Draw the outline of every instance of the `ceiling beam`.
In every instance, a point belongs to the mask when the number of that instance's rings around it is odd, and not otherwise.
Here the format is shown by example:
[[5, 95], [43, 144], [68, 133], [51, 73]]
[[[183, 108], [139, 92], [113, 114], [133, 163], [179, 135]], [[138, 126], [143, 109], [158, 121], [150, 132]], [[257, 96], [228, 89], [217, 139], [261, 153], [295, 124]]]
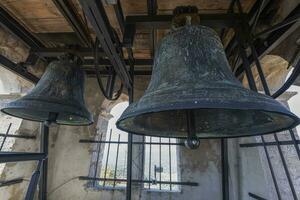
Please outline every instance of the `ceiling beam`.
[[54, 3], [58, 9], [68, 22], [82, 43], [87, 47], [91, 47], [92, 45], [92, 39], [85, 24], [83, 22], [81, 18], [77, 12], [76, 14], [75, 7], [71, 1], [67, 0], [53, 0]]
[[[138, 15], [136, 16], [127, 16], [125, 22], [125, 30], [123, 36], [123, 46], [132, 47], [136, 30], [140, 29], [144, 30], [147, 29], [151, 30], [156, 29], [170, 29], [172, 20], [174, 15]], [[233, 13], [229, 13], [225, 14], [199, 14], [200, 20], [201, 25], [210, 27], [215, 28], [222, 28], [235, 27], [240, 24], [242, 17], [247, 18], [247, 14], [242, 15]], [[152, 12], [152, 8], [148, 10]]]
[[13, 17], [5, 10], [4, 11], [3, 7], [0, 7], [0, 25], [4, 28], [10, 32], [18, 38], [25, 43], [31, 48], [37, 48], [44, 47], [44, 46], [33, 34], [28, 31]]
[[[173, 16], [173, 15], [139, 15], [135, 16], [127, 16], [126, 19], [126, 24], [135, 24], [137, 30], [138, 29], [170, 29], [171, 27], [171, 23]], [[200, 20], [200, 24], [206, 26], [216, 28], [233, 27], [239, 24], [241, 20], [241, 15], [239, 14], [232, 13], [229, 13], [225, 14], [199, 14]], [[247, 14], [244, 14], [245, 17], [247, 17]]]
[[20, 66], [16, 64], [4, 56], [0, 54], [0, 64], [7, 69], [15, 73], [19, 76], [35, 84], [39, 81], [39, 78], [28, 72]]
[[91, 24], [94, 30], [102, 48], [115, 70], [117, 74], [120, 78], [125, 86], [128, 88], [132, 88], [132, 80], [127, 70], [126, 71], [126, 66], [124, 60], [121, 56], [121, 49], [115, 45], [118, 39], [114, 37], [114, 33], [110, 25], [103, 6], [101, 1], [97, 0], [80, 0], [81, 5], [87, 18]]

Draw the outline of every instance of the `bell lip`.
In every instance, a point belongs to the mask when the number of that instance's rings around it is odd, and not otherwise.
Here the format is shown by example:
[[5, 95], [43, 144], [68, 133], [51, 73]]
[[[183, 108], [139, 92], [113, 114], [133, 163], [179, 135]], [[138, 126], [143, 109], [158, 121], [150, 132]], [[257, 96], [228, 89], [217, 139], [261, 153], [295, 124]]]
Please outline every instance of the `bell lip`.
[[[283, 107], [283, 109], [278, 110], [280, 111], [274, 111], [270, 109], [263, 108], [259, 109], [250, 108], [244, 109], [241, 107], [232, 108], [224, 107], [219, 107], [221, 106], [211, 108], [207, 107], [194, 107], [190, 106], [187, 108], [182, 107], [175, 109], [178, 110], [199, 109], [206, 109], [204, 108], [211, 109], [222, 109], [243, 110], [255, 110], [268, 112], [281, 114], [290, 117], [294, 122], [289, 126], [285, 128], [280, 129], [273, 131], [266, 132], [253, 134], [238, 135], [234, 136], [205, 137], [197, 137], [201, 139], [212, 139], [229, 138], [233, 138], [246, 137], [264, 135], [269, 134], [276, 133], [294, 128], [298, 125], [300, 124], [300, 118], [288, 110]], [[136, 117], [138, 115], [154, 113], [158, 111], [167, 111], [176, 110], [174, 109], [168, 109], [158, 110], [163, 107], [157, 107], [154, 109], [148, 111], [150, 112], [141, 111], [134, 113], [135, 114], [125, 116], [123, 115], [118, 119], [116, 123], [116, 127], [121, 130], [126, 132], [144, 136], [160, 137], [165, 138], [172, 138], [185, 139], [188, 137], [171, 137], [151, 134], [145, 134], [139, 133], [132, 131], [127, 130], [127, 129], [120, 126], [121, 121], [123, 121], [127, 119], [132, 117]], [[137, 103], [133, 103], [132, 106]], [[214, 104], [209, 104], [212, 105]]]
[[[41, 120], [26, 118], [15, 115], [4, 110], [8, 109], [6, 106], [6, 108], [2, 108], [1, 111], [2, 112], [8, 115], [18, 118], [25, 120], [36, 122], [46, 122], [42, 120]], [[80, 124], [72, 124], [64, 123], [60, 123], [56, 121], [54, 123], [58, 124], [59, 125], [75, 126], [88, 126], [94, 123], [94, 121], [92, 117], [90, 118], [92, 119], [88, 119], [88, 123]]]

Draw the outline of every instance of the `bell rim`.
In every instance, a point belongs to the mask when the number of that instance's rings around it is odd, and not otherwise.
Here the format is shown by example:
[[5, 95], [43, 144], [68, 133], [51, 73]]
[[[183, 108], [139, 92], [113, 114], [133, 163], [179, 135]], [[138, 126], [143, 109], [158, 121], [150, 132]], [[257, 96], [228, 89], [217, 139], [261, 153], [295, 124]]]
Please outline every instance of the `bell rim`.
[[[263, 111], [271, 113], [275, 113], [287, 116], [293, 120], [293, 122], [290, 126], [280, 129], [259, 133], [247, 134], [231, 136], [224, 136], [224, 135], [208, 137], [197, 137], [201, 139], [209, 139], [228, 138], [232, 138], [245, 137], [263, 135], [275, 133], [291, 129], [300, 124], [300, 118], [282, 106], [283, 107], [277, 107], [277, 111], [274, 110], [274, 104], [273, 106], [273, 110], [271, 109], [266, 109], [265, 107], [256, 105], [255, 104], [256, 108], [255, 109], [250, 107], [245, 108], [241, 107], [236, 107], [239, 104], [244, 106], [246, 105], [245, 103], [235, 102], [236, 103], [234, 104], [235, 108], [231, 107], [224, 107], [224, 105], [221, 106], [217, 104], [210, 103], [208, 104], [212, 107], [208, 107], [202, 104], [200, 108], [199, 105], [195, 106], [194, 104], [187, 106], [186, 107], [186, 103], [181, 105], [183, 106], [179, 108], [177, 103], [176, 105], [176, 109], [161, 109], [164, 107], [159, 106], [154, 109], [146, 111], [141, 110], [130, 115], [126, 115], [126, 109], [123, 116], [122, 114], [121, 117], [117, 120], [116, 125], [117, 128], [123, 131], [131, 133], [138, 135], [149, 136], [167, 138], [176, 138], [183, 139], [188, 137], [174, 137], [164, 136], [152, 134], [144, 134], [132, 131], [130, 131], [120, 125], [121, 122], [130, 118], [133, 118], [139, 115], [145, 114], [149, 114], [154, 113], [158, 111], [168, 111], [177, 110], [200, 109], [221, 109], [244, 110], [252, 110]], [[137, 103], [133, 103], [132, 106]], [[129, 105], [128, 110], [130, 107]], [[211, 106], [214, 105], [214, 107]]]
[[[5, 109], [10, 109], [8, 108], [2, 108], [1, 111], [2, 112], [8, 115], [18, 118], [29, 121], [38, 122], [44, 122], [48, 120], [43, 121], [45, 120], [39, 120], [31, 118], [21, 117], [5, 111]], [[88, 126], [94, 123], [94, 122], [91, 118], [91, 121], [89, 118], [88, 123], [82, 124], [74, 124], [62, 123], [55, 121], [54, 123], [58, 124], [59, 125], [77, 126]]]
[[[38, 122], [43, 122], [48, 120], [39, 120], [36, 118], [21, 117], [18, 115], [16, 115], [11, 112], [5, 111], [8, 109], [24, 109], [24, 106], [16, 106], [11, 104], [15, 104], [19, 102], [23, 103], [27, 101], [31, 101], [34, 102], [34, 101], [46, 103], [50, 104], [54, 104], [53, 102], [41, 101], [38, 100], [33, 98], [26, 98], [26, 95], [25, 97], [21, 97], [21, 98], [14, 101], [10, 102], [7, 104], [2, 108], [1, 107], [1, 112], [14, 117], [19, 118], [26, 120]], [[79, 113], [73, 112], [68, 111], [66, 112], [72, 115], [78, 116], [86, 120], [87, 123], [82, 123], [78, 124], [72, 123], [62, 123], [58, 121], [56, 121], [54, 122], [60, 125], [79, 126], [88, 126], [94, 123], [93, 117], [91, 113], [88, 110], [84, 109], [83, 112], [87, 114], [86, 116], [78, 114]], [[45, 110], [40, 110], [33, 106], [29, 106], [31, 107], [27, 107], [27, 110], [42, 112], [49, 112]], [[66, 104], [60, 104], [62, 105], [70, 107], [76, 107], [75, 105], [69, 106]]]

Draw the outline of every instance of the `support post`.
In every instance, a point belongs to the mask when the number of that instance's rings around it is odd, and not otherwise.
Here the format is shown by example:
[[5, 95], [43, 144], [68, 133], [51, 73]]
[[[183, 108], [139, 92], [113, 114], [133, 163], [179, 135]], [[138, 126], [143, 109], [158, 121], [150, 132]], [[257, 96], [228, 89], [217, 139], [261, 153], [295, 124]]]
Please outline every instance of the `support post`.
[[[44, 159], [44, 160], [41, 167], [41, 176], [39, 184], [40, 189], [39, 190], [39, 199], [42, 200], [46, 200], [47, 198], [47, 178], [48, 172], [47, 174], [48, 168], [48, 156]], [[49, 134], [49, 124], [48, 122], [44, 122], [42, 125], [41, 130], [41, 136], [40, 149], [44, 154], [48, 155], [48, 150]]]
[[227, 139], [221, 139], [221, 150], [222, 168], [222, 199], [225, 200], [229, 200], [229, 184], [228, 163], [228, 152]]

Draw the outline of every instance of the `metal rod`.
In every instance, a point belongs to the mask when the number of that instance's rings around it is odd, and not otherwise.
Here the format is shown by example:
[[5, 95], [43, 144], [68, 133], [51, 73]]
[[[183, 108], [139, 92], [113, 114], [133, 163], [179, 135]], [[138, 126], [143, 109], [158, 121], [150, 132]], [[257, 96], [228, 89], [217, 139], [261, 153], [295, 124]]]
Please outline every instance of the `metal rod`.
[[[107, 143], [115, 144], [119, 144], [117, 143], [124, 144], [128, 144], [128, 142], [126, 141], [119, 141], [121, 142], [115, 141], [101, 141], [85, 139], [81, 139], [80, 141], [79, 139], [79, 143], [104, 143], [109, 144]], [[176, 142], [178, 143], [170, 142], [172, 143], [166, 142], [161, 142], [163, 143], [157, 142], [151, 142], [152, 143], [150, 144], [157, 145], [177, 145], [184, 146], [184, 143], [182, 142]], [[132, 142], [132, 144], [137, 145], [149, 145], [150, 143], [150, 142]]]
[[0, 187], [3, 187], [12, 185], [17, 184], [23, 182], [24, 179], [22, 178], [15, 178], [17, 179], [13, 179], [4, 181], [0, 181]]
[[[257, 92], [256, 84], [255, 83], [248, 59], [246, 54], [245, 50], [241, 48], [241, 46], [239, 47], [241, 56], [242, 57], [244, 66], [248, 81], [250, 89], [256, 92]], [[272, 178], [275, 188], [278, 199], [281, 200], [281, 196], [279, 191], [277, 181], [274, 172], [272, 164], [270, 160], [269, 153], [266, 147], [264, 138], [262, 135], [261, 138], [266, 156], [268, 164], [271, 174]], [[238, 1], [238, 6], [240, 10], [240, 12], [242, 12], [241, 7], [239, 0]]]
[[116, 17], [117, 19], [122, 33], [124, 33], [125, 26], [125, 22], [123, 13], [121, 5], [120, 0], [117, 0], [116, 4], [113, 5], [115, 11]]
[[[110, 144], [109, 142], [108, 147], [107, 154], [105, 168], [104, 175], [104, 179], [107, 179], [106, 178], [107, 168], [109, 156], [110, 150]], [[109, 141], [111, 141], [112, 129], [110, 129]], [[103, 181], [103, 186], [105, 186], [105, 180]]]
[[26, 135], [20, 135], [6, 134], [8, 135], [0, 133], [0, 137], [4, 137], [7, 136], [8, 138], [12, 137], [10, 138], [15, 138], [30, 139], [36, 139], [36, 136]]
[[12, 123], [10, 123], [8, 127], [5, 135], [3, 139], [0, 147], [0, 151], [2, 151], [2, 149], [6, 140], [8, 134], [10, 130]]
[[267, 160], [268, 164], [271, 174], [272, 179], [274, 184], [276, 193], [278, 198], [278, 200], [281, 200], [281, 196], [278, 186], [276, 178], [274, 172], [272, 164], [270, 160], [270, 157], [267, 149], [265, 143], [264, 137], [262, 135], [261, 138], [263, 144], [264, 150]]
[[[115, 180], [116, 178], [117, 168], [118, 164], [119, 150], [120, 143], [118, 143], [117, 146], [117, 152], [115, 164], [114, 177]], [[118, 136], [118, 141], [120, 141], [120, 133]], [[113, 186], [115, 187], [116, 182], [114, 180]]]
[[71, 2], [73, 1], [63, 0], [53, 0], [54, 3], [58, 9], [67, 21], [74, 31], [78, 38], [82, 43], [83, 45], [90, 46], [92, 45], [92, 40], [86, 26], [84, 24], [80, 17], [80, 15], [74, 10], [76, 10], [75, 5]]
[[261, 13], [263, 9], [265, 4], [265, 0], [261, 0], [260, 3], [260, 5], [257, 11], [252, 25], [251, 30], [254, 31], [255, 31], [256, 26]]
[[[162, 158], [161, 153], [161, 145], [159, 145], [159, 169], [160, 167], [159, 171], [160, 183], [162, 181], [161, 178], [162, 169], [161, 162], [161, 156]], [[161, 191], [161, 184], [159, 184], [159, 188]], [[161, 137], [159, 137], [159, 140], [161, 144]]]
[[[164, 184], [181, 185], [194, 186], [198, 186], [199, 184], [195, 182], [177, 182], [161, 181], [157, 181], [156, 183], [160, 184]], [[85, 176], [81, 176], [80, 175], [79, 180], [93, 180], [102, 181], [105, 179], [101, 178], [96, 178]], [[152, 181], [146, 180], [138, 180], [132, 179], [132, 182], [139, 183], [152, 183]], [[127, 182], [127, 179], [113, 179], [107, 178], [104, 180], [109, 181], [114, 181], [123, 182]]]
[[228, 146], [227, 139], [221, 139], [221, 150], [222, 168], [222, 199], [225, 200], [229, 200], [229, 184], [228, 167]]
[[250, 67], [250, 64], [247, 57], [245, 49], [240, 45], [239, 46], [239, 52], [241, 57], [243, 61], [243, 65], [245, 70], [248, 82], [250, 89], [255, 90], [253, 91], [257, 91], [257, 89], [253, 76], [252, 71]]
[[[43, 162], [42, 165], [41, 172], [40, 185], [39, 196], [41, 200], [46, 200], [47, 198], [47, 188], [48, 170], [48, 157], [46, 157]], [[49, 125], [50, 123], [46, 121], [42, 124], [41, 133], [40, 150], [46, 155], [48, 155], [49, 135]]]
[[[94, 178], [98, 177], [97, 176], [98, 168], [100, 153], [101, 149], [101, 142], [98, 146], [97, 144], [97, 156], [95, 169]], [[100, 142], [102, 139], [103, 133], [101, 131], [100, 138]], [[93, 181], [94, 188], [96, 185], [96, 181]]]
[[45, 158], [47, 156], [43, 153], [33, 153], [15, 152], [0, 152], [0, 163], [10, 162], [27, 161], [40, 160]]
[[34, 173], [32, 174], [30, 182], [26, 193], [25, 200], [33, 200], [35, 195], [35, 192], [37, 187], [41, 172], [40, 170], [43, 162], [41, 159], [38, 163], [37, 167]]
[[79, 0], [83, 10], [92, 27], [95, 32], [103, 50], [106, 54], [112, 65], [125, 86], [128, 88], [132, 88], [132, 80], [126, 68], [125, 63], [121, 55], [118, 53], [119, 51], [118, 47], [115, 46], [115, 41], [119, 38], [116, 38], [111, 27], [107, 16], [105, 10], [101, 1], [95, 0], [88, 0], [90, 1], [83, 0]]
[[0, 64], [5, 68], [11, 71], [21, 77], [35, 84], [39, 81], [39, 78], [27, 71], [23, 69], [17, 64], [11, 61], [11, 60], [4, 56], [0, 54]]
[[288, 19], [273, 26], [272, 27], [265, 30], [259, 33], [254, 36], [254, 39], [256, 39], [266, 34], [272, 33], [273, 32], [284, 27], [296, 22], [300, 20], [300, 16], [299, 14], [295, 16]]
[[272, 96], [274, 98], [276, 98], [282, 94], [292, 85], [299, 75], [300, 73], [300, 58], [298, 62], [296, 65], [295, 65], [292, 73], [288, 79], [281, 88], [276, 91]]
[[268, 200], [266, 199], [261, 197], [255, 194], [249, 192], [248, 195], [253, 198], [259, 200]]
[[[244, 148], [253, 147], [264, 146], [262, 145], [268, 146], [272, 146], [278, 144], [275, 142], [267, 142], [263, 143], [246, 143], [240, 144], [240, 147]], [[300, 140], [294, 140], [296, 141], [291, 140], [289, 141], [279, 141], [279, 144], [282, 145], [292, 145], [296, 143], [296, 144], [300, 144]]]
[[279, 153], [284, 169], [285, 172], [287, 177], [290, 188], [294, 199], [296, 200], [298, 199], [294, 187], [289, 171], [283, 154], [281, 147], [279, 143], [279, 141], [276, 133], [274, 133], [274, 137], [277, 144], [277, 146]]
[[[129, 132], [128, 131], [128, 136], [127, 153], [127, 176], [126, 193], [126, 200], [131, 200], [131, 196], [132, 180], [132, 147], [133, 137], [131, 133]], [[128, 89], [129, 99], [129, 104], [133, 103], [133, 86]], [[133, 66], [130, 66], [130, 73], [132, 81], [134, 77], [133, 74], [133, 70], [134, 70]]]
[[296, 151], [298, 158], [299, 160], [300, 158], [300, 150], [298, 145], [298, 141], [297, 141], [293, 130], [291, 129], [290, 128], [289, 132], [292, 139], [292, 141], [296, 150]]
[[131, 200], [131, 194], [132, 178], [132, 138], [133, 140], [132, 135], [131, 133], [128, 133], [128, 141], [127, 158], [127, 176], [126, 193], [126, 200]]
[[[171, 145], [169, 145], [169, 181], [172, 182], [172, 165], [171, 162], [172, 164], [171, 159], [172, 161], [171, 157], [172, 159], [171, 154]], [[169, 187], [170, 185], [170, 191], [172, 191], [172, 186], [170, 183]], [[169, 139], [169, 144], [170, 142], [170, 137]]]
[[256, 67], [261, 81], [266, 95], [270, 96], [270, 93], [268, 85], [263, 72], [262, 67], [259, 60], [256, 50], [252, 42], [251, 44], [250, 44], [253, 57], [256, 64]]
[[[149, 152], [149, 180], [150, 182], [151, 178], [151, 164], [152, 150], [152, 146], [151, 141], [152, 143], [152, 138], [150, 135], [150, 139]], [[149, 182], [149, 186], [148, 188], [150, 189], [150, 184], [152, 183]]]

